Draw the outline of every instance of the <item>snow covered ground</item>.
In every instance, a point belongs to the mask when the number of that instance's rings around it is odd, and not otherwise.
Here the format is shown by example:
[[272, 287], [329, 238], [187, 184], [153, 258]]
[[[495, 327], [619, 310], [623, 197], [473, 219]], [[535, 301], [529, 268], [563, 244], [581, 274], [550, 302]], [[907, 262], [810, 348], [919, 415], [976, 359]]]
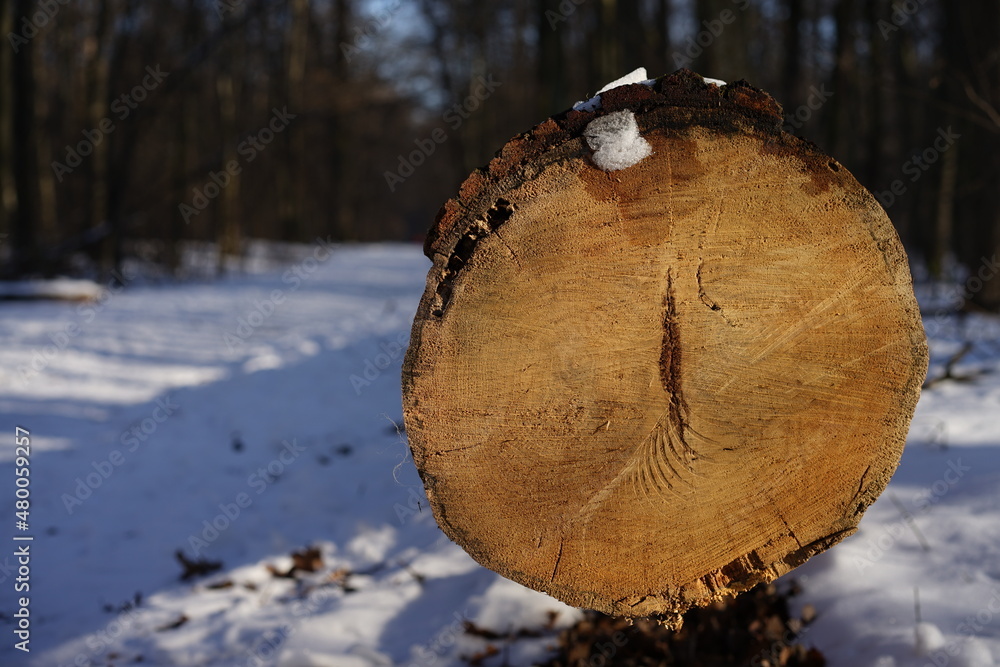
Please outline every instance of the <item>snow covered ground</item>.
[[[126, 276], [127, 290], [109, 284], [96, 302], [0, 302], [0, 412], [9, 443], [0, 449], [0, 515], [7, 517], [0, 557], [0, 665], [280, 665], [284, 667], [390, 665], [459, 665], [464, 657], [499, 650], [484, 666], [531, 664], [579, 612], [482, 569], [440, 533], [429, 512], [402, 433], [398, 370], [428, 263], [415, 245], [328, 246], [317, 242], [280, 267], [255, 262], [248, 273], [216, 281], [151, 284]], [[868, 511], [857, 535], [793, 572], [819, 615], [802, 638], [821, 649], [835, 666], [992, 665], [1000, 656], [1000, 328], [996, 319], [972, 318], [963, 323], [932, 315], [933, 377], [968, 337], [976, 342], [952, 373], [975, 378], [937, 383], [921, 400], [901, 467], [883, 497]], [[28, 531], [15, 529], [15, 426], [31, 431], [31, 505]], [[16, 593], [15, 536], [31, 535], [30, 593]], [[30, 654], [15, 649], [18, 597], [30, 595]], [[217, 561], [220, 570], [182, 582], [179, 549], [189, 561]], [[512, 639], [473, 636], [461, 631], [465, 620]], [[923, 625], [916, 632], [915, 589]]]

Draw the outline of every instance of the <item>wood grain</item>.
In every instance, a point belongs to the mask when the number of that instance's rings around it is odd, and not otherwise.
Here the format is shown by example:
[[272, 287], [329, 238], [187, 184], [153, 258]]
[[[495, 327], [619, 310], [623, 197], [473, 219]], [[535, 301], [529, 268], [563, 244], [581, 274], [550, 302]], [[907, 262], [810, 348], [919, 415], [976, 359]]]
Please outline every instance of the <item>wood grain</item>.
[[[426, 250], [433, 263], [415, 321], [403, 373], [405, 423], [413, 455], [440, 527], [484, 566], [571, 604], [625, 616], [656, 615], [673, 624], [683, 611], [775, 578], [853, 533], [864, 511], [883, 490], [899, 459], [927, 365], [927, 350], [903, 250], [885, 212], [847, 170], [815, 147], [782, 131], [780, 109], [770, 97], [742, 82], [718, 89], [683, 69], [651, 86], [631, 85], [604, 93], [602, 110], [564, 113], [511, 140], [488, 167], [471, 175], [456, 198], [446, 203], [427, 239]], [[629, 169], [607, 172], [595, 168], [582, 133], [591, 119], [628, 109], [654, 153]]]

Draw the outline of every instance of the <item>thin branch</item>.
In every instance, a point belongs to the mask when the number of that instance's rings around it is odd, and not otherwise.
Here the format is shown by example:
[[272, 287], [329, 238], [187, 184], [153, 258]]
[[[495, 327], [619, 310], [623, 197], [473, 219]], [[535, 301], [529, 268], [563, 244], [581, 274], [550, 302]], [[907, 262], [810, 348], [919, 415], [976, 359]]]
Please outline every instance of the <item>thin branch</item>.
[[988, 116], [993, 123], [1000, 129], [1000, 112], [987, 100], [980, 96], [966, 75], [961, 75], [967, 97]]
[[1000, 127], [983, 118], [981, 114], [971, 112], [965, 107], [950, 103], [921, 89], [884, 83], [886, 88], [902, 96], [917, 100], [933, 108], [951, 113], [957, 117], [965, 119], [994, 132], [1000, 132]]
[[982, 373], [982, 371], [973, 372], [962, 375], [955, 375], [954, 368], [973, 348], [973, 343], [967, 340], [959, 350], [955, 353], [946, 361], [943, 374], [935, 378], [926, 380], [922, 388], [927, 389], [945, 380], [966, 381], [973, 379]]

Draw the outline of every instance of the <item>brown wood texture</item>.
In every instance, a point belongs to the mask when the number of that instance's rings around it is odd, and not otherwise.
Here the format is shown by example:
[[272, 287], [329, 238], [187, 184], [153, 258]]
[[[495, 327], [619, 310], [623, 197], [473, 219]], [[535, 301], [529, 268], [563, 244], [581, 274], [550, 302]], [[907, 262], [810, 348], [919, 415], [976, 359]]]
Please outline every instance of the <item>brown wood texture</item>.
[[[404, 415], [410, 446], [439, 526], [484, 566], [571, 604], [623, 616], [655, 616], [675, 624], [683, 611], [775, 578], [853, 533], [865, 509], [880, 495], [898, 463], [927, 364], [927, 349], [903, 249], [885, 212], [848, 171], [813, 145], [782, 131], [781, 108], [766, 94], [740, 81], [720, 89], [684, 69], [649, 86], [631, 85], [607, 91], [599, 111], [562, 113], [509, 142], [487, 168], [474, 172], [440, 213], [424, 248], [433, 261], [403, 369]], [[630, 110], [654, 153], [626, 170], [605, 172], [595, 167], [583, 134], [588, 123], [606, 113]]]

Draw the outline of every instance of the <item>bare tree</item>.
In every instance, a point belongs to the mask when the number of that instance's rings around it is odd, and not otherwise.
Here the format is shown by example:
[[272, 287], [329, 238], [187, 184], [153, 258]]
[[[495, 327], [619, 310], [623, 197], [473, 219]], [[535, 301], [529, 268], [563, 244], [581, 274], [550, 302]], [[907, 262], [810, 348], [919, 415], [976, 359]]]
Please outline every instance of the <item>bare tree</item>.
[[[12, 137], [10, 156], [13, 165], [16, 206], [11, 226], [12, 232], [12, 253], [11, 270], [15, 275], [32, 272], [38, 272], [41, 268], [37, 235], [39, 191], [38, 182], [38, 159], [36, 137], [35, 99], [36, 95], [33, 62], [37, 42], [33, 38], [19, 44], [11, 60], [11, 118]], [[15, 17], [28, 17], [33, 9], [33, 3], [28, 0], [15, 0], [13, 7]]]
[[[506, 140], [641, 64], [655, 77], [676, 69], [674, 50], [694, 57], [693, 69], [730, 80], [741, 78], [776, 93], [788, 114], [799, 114], [795, 131], [818, 142], [882, 199], [910, 249], [925, 256], [933, 270], [955, 255], [974, 272], [998, 245], [1000, 202], [996, 201], [1000, 128], [996, 7], [928, 1], [913, 15], [900, 16], [892, 0], [783, 0], [767, 3], [757, 0], [591, 0], [424, 0], [396, 3], [233, 0], [142, 3], [132, 0], [88, 0], [63, 5], [42, 30], [26, 27], [38, 5], [26, 0], [0, 0], [0, 21], [7, 36], [31, 32], [0, 53], [0, 233], [10, 234], [11, 274], [67, 268], [71, 256], [105, 272], [122, 261], [135, 243], [161, 243], [164, 263], [177, 270], [185, 239], [214, 240], [221, 255], [234, 255], [248, 237], [305, 240], [324, 233], [339, 238], [375, 239], [419, 236], [449, 191], [469, 170], [485, 164]], [[942, 129], [953, 125], [963, 138], [922, 173], [918, 188], [901, 171]], [[297, 117], [253, 162], [239, 148], [280, 107]], [[170, 76], [122, 119], [110, 107], [145, 76], [144, 68], [161, 63]], [[50, 168], [109, 114], [115, 126], [69, 173]], [[241, 169], [218, 195], [181, 215], [210, 177], [235, 160]], [[994, 280], [971, 296], [982, 308], [1000, 306]], [[395, 174], [406, 184], [388, 187], [385, 174]]]

